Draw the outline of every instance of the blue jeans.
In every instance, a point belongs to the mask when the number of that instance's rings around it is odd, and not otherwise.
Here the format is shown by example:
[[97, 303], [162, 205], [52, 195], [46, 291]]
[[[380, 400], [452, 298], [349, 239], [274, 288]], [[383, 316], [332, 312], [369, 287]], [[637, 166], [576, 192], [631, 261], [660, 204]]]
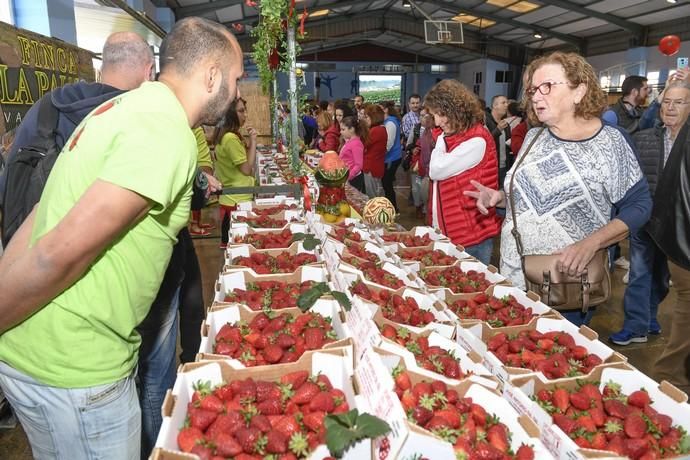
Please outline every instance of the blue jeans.
[[493, 238], [488, 238], [482, 242], [465, 248], [465, 252], [466, 252], [480, 261], [486, 265], [489, 265], [491, 258], [493, 250]]
[[[139, 397], [142, 415], [141, 458], [148, 458], [157, 438], [162, 422], [161, 408], [167, 390], [173, 387], [176, 377], [176, 348], [178, 324], [178, 314], [180, 288], [179, 284], [171, 297], [160, 292], [155, 300], [147, 317], [137, 329], [141, 335], [142, 341], [139, 353], [139, 367], [138, 376], [140, 388]], [[163, 284], [160, 289], [165, 289]]]
[[659, 304], [667, 295], [669, 288], [669, 274], [666, 256], [658, 249], [647, 233], [642, 230], [630, 235], [630, 265], [629, 280], [624, 296], [624, 320], [623, 329], [639, 335], [647, 335], [651, 319], [656, 319]]
[[133, 375], [118, 381], [87, 388], [58, 388], [43, 384], [0, 361], [0, 386], [19, 419], [31, 445], [33, 457], [38, 460], [49, 459], [69, 460], [86, 459], [129, 460], [139, 458], [141, 417]]
[[584, 325], [588, 325], [595, 312], [595, 308], [590, 308], [584, 316], [580, 310], [575, 310], [559, 311], [560, 314], [566, 319], [578, 327]]

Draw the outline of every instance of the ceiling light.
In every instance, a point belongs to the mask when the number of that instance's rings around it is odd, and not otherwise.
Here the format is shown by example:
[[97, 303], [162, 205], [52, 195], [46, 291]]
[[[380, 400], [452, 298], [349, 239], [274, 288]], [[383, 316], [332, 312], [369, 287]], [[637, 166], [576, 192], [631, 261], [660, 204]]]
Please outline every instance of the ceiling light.
[[537, 32], [538, 33], [534, 33], [533, 36], [534, 38], [541, 39], [543, 37], [542, 34]]
[[666, 0], [668, 3], [675, 4], [677, 3], [677, 0]]
[[310, 13], [309, 12], [309, 17], [313, 17], [312, 18], [321, 16], [328, 15], [330, 11], [329, 9], [321, 9], [323, 10], [318, 10], [314, 12]]
[[412, 5], [411, 4], [409, 0], [403, 0], [402, 2], [402, 6], [405, 7], [411, 8]]

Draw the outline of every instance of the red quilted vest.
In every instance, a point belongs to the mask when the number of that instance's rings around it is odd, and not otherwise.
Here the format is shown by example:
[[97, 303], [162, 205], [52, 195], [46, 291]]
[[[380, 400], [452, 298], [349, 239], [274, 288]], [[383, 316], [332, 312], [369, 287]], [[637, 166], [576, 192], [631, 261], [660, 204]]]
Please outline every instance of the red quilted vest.
[[[437, 212], [440, 230], [450, 238], [452, 242], [467, 247], [480, 243], [489, 238], [493, 237], [499, 233], [501, 224], [493, 207], [486, 216], [478, 211], [475, 199], [464, 195], [462, 191], [475, 189], [469, 182], [473, 180], [493, 189], [498, 189], [498, 167], [495, 143], [492, 136], [483, 124], [477, 123], [464, 132], [445, 137], [446, 151], [450, 152], [461, 143], [475, 137], [480, 137], [485, 140], [486, 148], [483, 158], [478, 165], [455, 176], [437, 182], [438, 189]], [[433, 187], [432, 183], [430, 192], [429, 207], [431, 212]], [[433, 216], [430, 211], [427, 216]]]

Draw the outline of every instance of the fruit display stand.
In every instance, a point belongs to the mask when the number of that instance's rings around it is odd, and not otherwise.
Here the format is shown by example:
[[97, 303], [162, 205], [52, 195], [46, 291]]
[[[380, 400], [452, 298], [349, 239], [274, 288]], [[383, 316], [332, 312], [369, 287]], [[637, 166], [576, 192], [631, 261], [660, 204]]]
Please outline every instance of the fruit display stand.
[[[460, 438], [463, 431], [461, 425], [454, 429], [447, 422], [443, 431], [432, 432], [420, 427], [409, 419], [396, 392], [396, 384], [391, 374], [399, 362], [400, 358], [392, 355], [379, 355], [373, 350], [367, 350], [355, 371], [355, 378], [360, 392], [375, 415], [388, 421], [392, 429], [391, 433], [374, 441], [374, 457], [381, 459], [403, 459], [423, 457], [436, 460], [454, 460], [461, 457], [454, 449], [453, 444], [439, 436], [442, 432], [446, 439]], [[540, 433], [535, 424], [526, 416], [518, 414], [515, 410], [498, 392], [466, 379], [458, 383], [444, 385], [447, 391], [452, 391], [457, 398], [471, 398], [473, 403], [484, 408], [484, 419], [491, 413], [507, 427], [511, 435], [504, 441], [512, 452], [518, 452], [522, 444], [532, 446], [533, 458], [547, 460], [553, 458], [539, 440]], [[432, 382], [434, 379], [407, 370], [411, 387], [420, 382]], [[497, 456], [492, 447], [488, 448], [494, 456], [485, 458], [503, 458], [502, 453]], [[474, 416], [466, 417], [474, 420]]]
[[[456, 341], [466, 349], [475, 351], [483, 357], [485, 366], [504, 384], [516, 377], [529, 374], [546, 372], [549, 368], [541, 366], [540, 361], [548, 365], [561, 368], [557, 373], [562, 373], [565, 378], [569, 372], [575, 372], [575, 369], [570, 370], [571, 364], [570, 359], [578, 360], [581, 365], [572, 365], [578, 368], [594, 368], [627, 361], [625, 357], [599, 341], [596, 332], [585, 326], [577, 327], [565, 319], [548, 318], [542, 317], [527, 325], [501, 328], [492, 328], [483, 322], [465, 326], [457, 325]], [[510, 350], [510, 342], [514, 340], [521, 340], [521, 345], [516, 352], [509, 350], [507, 356], [511, 354], [519, 355], [521, 361], [511, 365], [503, 362], [509, 358], [501, 359], [499, 349], [505, 342]], [[545, 339], [540, 346], [539, 342], [530, 350], [531, 345], [527, 343], [530, 331], [538, 332], [539, 340]], [[563, 342], [558, 340], [567, 333], [568, 337], [563, 337]], [[521, 333], [527, 334], [525, 338], [520, 337]], [[529, 367], [530, 362], [534, 364], [534, 368]], [[587, 376], [580, 373], [583, 378]], [[593, 358], [589, 359], [590, 354]]]
[[[598, 340], [597, 334], [587, 327], [578, 328], [541, 302], [535, 294], [514, 287], [492, 267], [470, 258], [461, 246], [457, 246], [431, 227], [416, 226], [408, 231], [395, 231], [382, 227], [372, 227], [348, 216], [339, 223], [328, 223], [297, 195], [297, 203], [284, 195], [258, 199], [244, 205], [242, 212], [253, 216], [282, 216], [297, 212], [302, 220], [279, 229], [253, 228], [246, 224], [232, 226], [230, 244], [225, 252], [228, 268], [219, 274], [214, 300], [202, 329], [203, 342], [198, 359], [215, 360], [220, 379], [232, 380], [248, 374], [257, 380], [278, 378], [317, 355], [327, 368], [343, 366], [347, 381], [353, 377], [357, 394], [350, 406], [385, 419], [391, 432], [362, 443], [345, 453], [345, 458], [379, 459], [460, 459], [468, 446], [453, 427], [417, 425], [414, 412], [402, 401], [391, 370], [407, 374], [412, 382], [435, 381], [495, 413], [514, 434], [510, 441], [512, 456], [495, 458], [546, 459], [617, 458], [618, 452], [588, 448], [595, 435], [562, 431], [533, 399], [541, 390], [574, 389], [578, 382], [612, 380], [638, 385], [624, 390], [636, 391], [643, 386], [655, 401], [643, 414], [654, 421], [654, 409], [667, 414], [685, 430], [690, 409], [679, 391], [665, 383], [659, 385], [630, 366], [624, 357]], [[285, 318], [284, 314], [301, 315], [301, 311], [321, 312], [331, 323], [322, 327], [335, 331], [320, 352], [288, 346], [285, 331], [265, 337], [272, 347], [280, 346], [283, 354], [274, 365], [278, 353], [262, 351], [259, 360], [242, 369], [246, 357], [217, 353], [216, 339], [235, 327], [225, 325], [239, 323], [246, 334], [253, 334], [250, 323]], [[180, 390], [192, 380], [184, 374], [203, 367], [199, 363], [185, 367], [164, 407], [166, 423], [156, 454], [158, 459], [200, 458], [181, 451], [174, 438], [183, 426], [191, 390]], [[312, 252], [319, 257], [317, 266], [297, 262], [292, 273], [258, 274], [245, 266], [230, 266], [231, 259], [254, 256], [262, 271], [270, 271], [262, 257], [286, 252], [294, 259], [298, 254]], [[645, 438], [650, 444], [678, 442], [665, 453], [686, 454], [690, 445], [687, 435], [672, 430], [670, 435], [648, 432]], [[628, 440], [629, 458], [638, 458], [641, 443]], [[562, 414], [575, 420], [587, 411], [580, 409]], [[471, 443], [487, 449], [482, 433]], [[459, 378], [449, 356], [469, 378]], [[431, 350], [432, 357], [418, 353], [420, 344]], [[484, 451], [467, 458], [488, 458], [492, 452]], [[328, 454], [326, 447], [321, 445], [318, 459]], [[286, 353], [295, 364], [281, 364]], [[467, 287], [460, 278], [468, 274]], [[263, 344], [258, 334], [250, 338]], [[569, 370], [581, 374], [571, 378]], [[534, 447], [521, 448], [522, 442]]]
[[[580, 377], [561, 380], [557, 383], [549, 382], [537, 375], [517, 377], [504, 387], [504, 396], [518, 412], [528, 415], [539, 426], [543, 443], [556, 458], [573, 459], [679, 458], [689, 458], [687, 433], [690, 429], [690, 407], [687, 403], [687, 395], [666, 382], [659, 384], [626, 363], [618, 363], [612, 366], [598, 368], [585, 378]], [[573, 431], [581, 433], [577, 441], [585, 447], [581, 447], [559, 427], [569, 427], [572, 420]], [[561, 407], [552, 409], [556, 420], [539, 404], [540, 398], [546, 403]], [[588, 384], [597, 388], [592, 399], [598, 399], [598, 404], [590, 400], [590, 392], [585, 392], [582, 387]], [[615, 453], [608, 450], [614, 437], [622, 437]], [[620, 395], [607, 395], [606, 386], [612, 384], [619, 389]], [[551, 401], [557, 390], [562, 393], [564, 401]], [[663, 455], [650, 451], [652, 446], [664, 447]], [[572, 405], [589, 406], [584, 412]], [[583, 393], [588, 396], [582, 404], [576, 397], [582, 398]], [[671, 430], [671, 425], [679, 426], [681, 430]], [[632, 395], [639, 396], [638, 401], [633, 401]], [[600, 415], [595, 415], [597, 409]]]

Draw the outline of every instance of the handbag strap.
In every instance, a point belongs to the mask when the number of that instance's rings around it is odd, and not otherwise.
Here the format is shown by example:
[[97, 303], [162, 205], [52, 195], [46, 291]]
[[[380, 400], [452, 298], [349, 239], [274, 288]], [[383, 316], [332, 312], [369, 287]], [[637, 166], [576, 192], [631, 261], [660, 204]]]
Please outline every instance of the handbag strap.
[[509, 188], [508, 195], [513, 223], [513, 228], [511, 232], [515, 239], [518, 253], [522, 261], [523, 271], [524, 273], [524, 266], [523, 247], [520, 234], [517, 228], [517, 222], [513, 192], [514, 181], [517, 171], [517, 170], [528, 154], [539, 137], [546, 128], [542, 126], [538, 132], [531, 141], [525, 151], [520, 157], [514, 167], [509, 184]]

